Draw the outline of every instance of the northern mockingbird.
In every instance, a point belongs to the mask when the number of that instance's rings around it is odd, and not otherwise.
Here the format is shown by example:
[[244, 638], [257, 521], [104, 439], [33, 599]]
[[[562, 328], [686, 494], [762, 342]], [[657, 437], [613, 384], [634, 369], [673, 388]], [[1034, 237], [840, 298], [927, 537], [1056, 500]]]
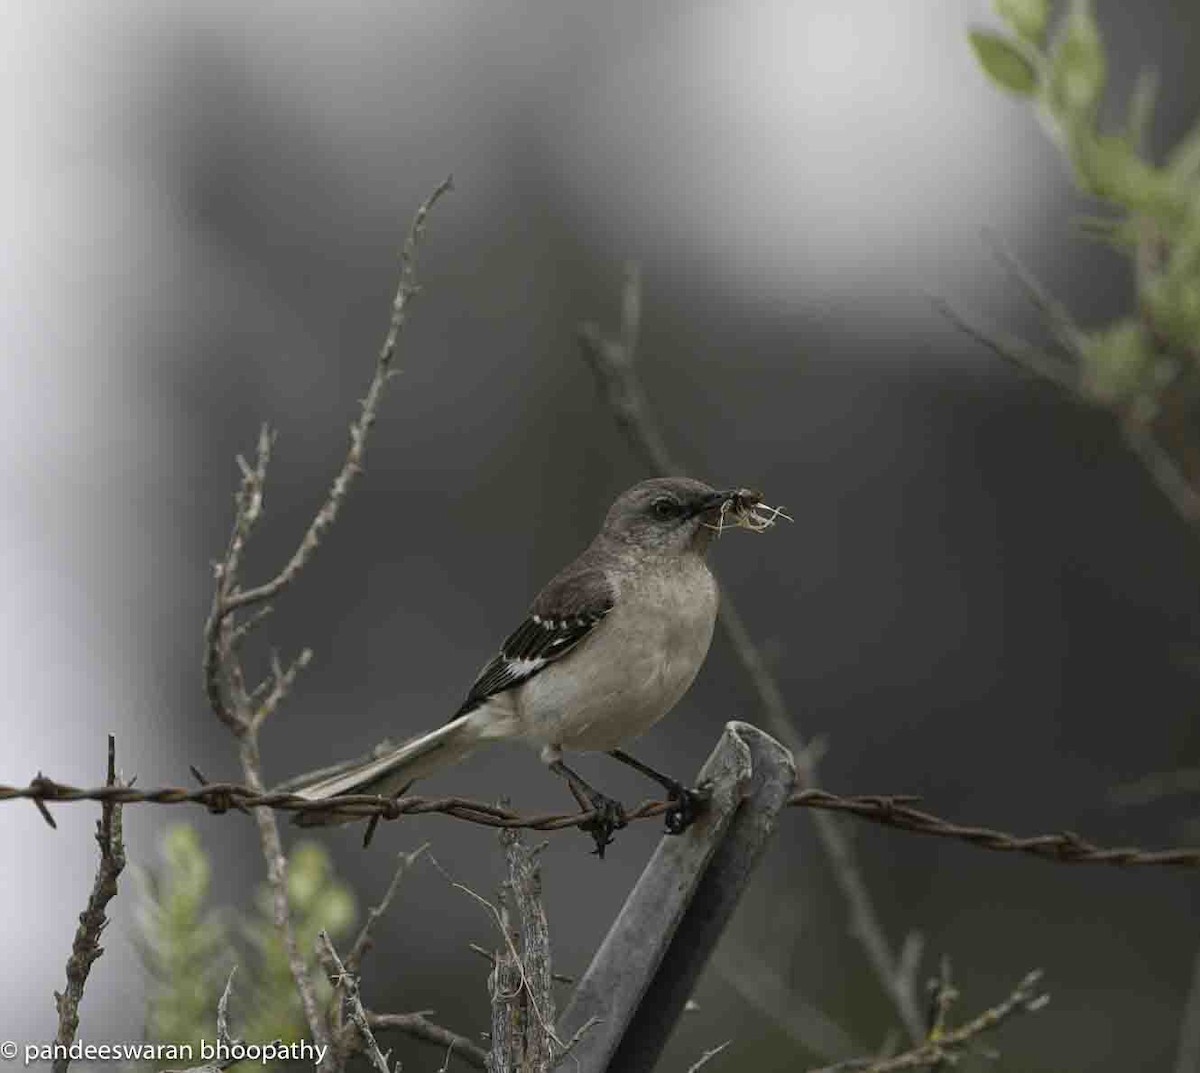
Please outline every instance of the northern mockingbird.
[[[674, 806], [667, 815], [667, 829], [677, 834], [692, 822], [703, 796], [627, 755], [621, 747], [650, 728], [679, 701], [698, 673], [709, 648], [718, 607], [718, 589], [704, 556], [713, 536], [730, 523], [764, 529], [782, 512], [761, 506], [761, 496], [748, 490], [719, 491], [701, 482], [684, 478], [660, 478], [642, 481], [617, 497], [588, 548], [539, 592], [526, 618], [480, 672], [462, 705], [445, 725], [353, 766], [314, 781], [292, 780], [294, 792], [315, 801], [347, 794], [402, 795], [414, 781], [459, 762], [483, 744], [518, 739], [539, 749], [542, 761], [567, 781], [579, 803], [597, 811], [590, 828], [599, 854], [626, 820], [621, 805], [592, 788], [562, 761], [563, 750], [603, 751], [664, 786]], [[304, 825], [340, 822], [336, 815], [309, 811], [298, 815]]]

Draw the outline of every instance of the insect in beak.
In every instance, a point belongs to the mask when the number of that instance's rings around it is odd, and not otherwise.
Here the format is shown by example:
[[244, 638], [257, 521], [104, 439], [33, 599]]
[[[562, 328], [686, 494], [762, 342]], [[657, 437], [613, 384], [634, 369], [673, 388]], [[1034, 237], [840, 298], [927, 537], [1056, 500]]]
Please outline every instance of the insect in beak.
[[760, 533], [772, 527], [781, 518], [789, 522], [793, 520], [782, 507], [771, 507], [764, 502], [762, 493], [752, 489], [741, 488], [715, 494], [712, 502], [707, 509], [719, 508], [716, 523], [705, 522], [706, 526], [716, 531], [719, 536], [726, 528], [741, 528]]

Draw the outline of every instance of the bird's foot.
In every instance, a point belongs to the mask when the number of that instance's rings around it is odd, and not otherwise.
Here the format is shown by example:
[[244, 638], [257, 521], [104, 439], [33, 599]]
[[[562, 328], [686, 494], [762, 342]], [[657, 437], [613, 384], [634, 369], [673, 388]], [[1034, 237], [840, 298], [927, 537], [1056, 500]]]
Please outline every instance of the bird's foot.
[[606, 847], [613, 842], [613, 835], [615, 831], [627, 826], [627, 816], [621, 803], [592, 790], [588, 795], [588, 801], [594, 813], [594, 817], [580, 825], [581, 829], [590, 834], [595, 842], [594, 854], [603, 860]]
[[689, 828], [704, 810], [711, 798], [711, 787], [706, 784], [690, 789], [676, 782], [668, 788], [668, 799], [671, 803], [671, 807], [665, 814], [665, 827], [668, 833], [674, 835], [681, 834]]

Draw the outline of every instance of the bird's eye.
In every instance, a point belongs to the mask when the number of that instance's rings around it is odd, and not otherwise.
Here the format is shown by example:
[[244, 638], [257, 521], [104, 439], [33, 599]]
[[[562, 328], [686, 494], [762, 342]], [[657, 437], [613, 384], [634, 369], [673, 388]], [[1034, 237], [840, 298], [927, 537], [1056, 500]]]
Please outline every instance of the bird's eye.
[[662, 520], [667, 520], [676, 517], [679, 512], [679, 506], [676, 501], [668, 497], [661, 497], [654, 500], [651, 505], [651, 509], [655, 517]]

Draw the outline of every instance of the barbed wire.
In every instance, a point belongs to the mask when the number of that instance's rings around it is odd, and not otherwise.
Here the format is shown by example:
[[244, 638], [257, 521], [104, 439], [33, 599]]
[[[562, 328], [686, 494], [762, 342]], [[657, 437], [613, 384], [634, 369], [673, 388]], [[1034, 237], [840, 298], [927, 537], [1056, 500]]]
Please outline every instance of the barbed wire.
[[[523, 814], [506, 807], [461, 797], [347, 795], [332, 801], [312, 801], [289, 792], [256, 792], [248, 786], [232, 783], [208, 783], [193, 789], [170, 787], [142, 790], [126, 785], [77, 788], [39, 775], [25, 787], [0, 785], [0, 802], [25, 799], [34, 803], [51, 826], [57, 826], [46, 805], [85, 801], [116, 804], [198, 804], [215, 814], [261, 807], [291, 813], [317, 813], [345, 819], [376, 822], [414, 815], [436, 813], [490, 827], [550, 831], [583, 827], [596, 817], [594, 812]], [[841, 795], [821, 789], [807, 789], [792, 794], [788, 806], [846, 813], [872, 823], [923, 835], [963, 842], [989, 851], [1029, 855], [1060, 863], [1142, 867], [1200, 868], [1200, 848], [1146, 849], [1132, 846], [1108, 847], [1095, 844], [1070, 831], [1023, 837], [992, 828], [956, 824], [916, 807], [917, 797], [898, 795]], [[629, 822], [663, 815], [673, 806], [667, 801], [644, 801], [625, 814]]]

